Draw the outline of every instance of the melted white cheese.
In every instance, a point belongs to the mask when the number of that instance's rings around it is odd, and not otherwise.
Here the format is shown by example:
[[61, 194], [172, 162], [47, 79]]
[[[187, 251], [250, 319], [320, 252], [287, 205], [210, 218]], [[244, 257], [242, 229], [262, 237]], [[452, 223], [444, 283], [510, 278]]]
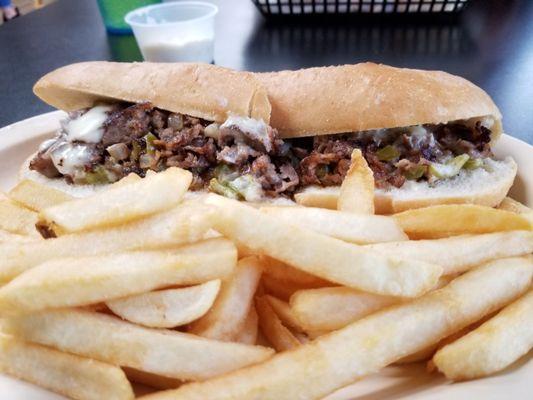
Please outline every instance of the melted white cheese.
[[48, 150], [50, 148], [56, 143], [58, 139], [56, 138], [51, 138], [53, 139], [48, 139], [41, 143], [39, 147], [39, 152], [44, 152]]
[[246, 117], [234, 116], [230, 116], [221, 126], [221, 128], [225, 128], [234, 126], [238, 128], [242, 131], [252, 133], [259, 136], [267, 136], [267, 126], [264, 121]]
[[432, 147], [435, 143], [435, 138], [432, 132], [428, 132], [422, 125], [413, 126], [409, 127], [410, 135], [408, 140], [410, 141], [411, 145], [415, 148], [419, 148], [423, 143], [427, 143]]
[[102, 126], [108, 116], [108, 112], [111, 110], [111, 106], [95, 106], [81, 116], [68, 122], [65, 127], [68, 142], [78, 141], [88, 143], [97, 143], [101, 141], [103, 133], [103, 128]]
[[408, 127], [412, 135], [420, 136], [424, 136], [428, 133], [426, 129], [422, 126], [421, 125], [418, 125], [414, 126]]
[[85, 165], [89, 163], [91, 156], [90, 150], [86, 146], [73, 144], [65, 142], [51, 151], [50, 155], [53, 162], [58, 171], [63, 174], [66, 175], [74, 176], [76, 172]]

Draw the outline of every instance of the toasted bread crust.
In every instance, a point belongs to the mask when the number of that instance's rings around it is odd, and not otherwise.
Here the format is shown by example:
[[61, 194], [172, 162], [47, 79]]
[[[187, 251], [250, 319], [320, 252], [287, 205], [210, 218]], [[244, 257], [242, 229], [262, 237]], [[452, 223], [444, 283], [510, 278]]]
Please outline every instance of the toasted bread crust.
[[93, 106], [97, 102], [117, 100], [135, 103], [149, 101], [159, 108], [213, 121], [222, 122], [231, 114], [261, 119], [268, 123], [270, 116], [270, 104], [265, 90], [251, 73], [233, 71], [228, 69], [207, 64], [177, 63], [172, 64], [96, 62], [84, 62], [63, 67], [51, 72], [40, 79], [33, 88], [35, 94], [44, 101], [57, 108], [70, 111]]
[[409, 126], [430, 123], [441, 123], [478, 117], [493, 116], [497, 123], [496, 131], [501, 130], [500, 124], [501, 114], [491, 98], [481, 89], [465, 79], [439, 71], [428, 71], [398, 68], [370, 63], [314, 68], [298, 70], [255, 74], [267, 89], [272, 108], [271, 125], [279, 130], [284, 138], [319, 135]]

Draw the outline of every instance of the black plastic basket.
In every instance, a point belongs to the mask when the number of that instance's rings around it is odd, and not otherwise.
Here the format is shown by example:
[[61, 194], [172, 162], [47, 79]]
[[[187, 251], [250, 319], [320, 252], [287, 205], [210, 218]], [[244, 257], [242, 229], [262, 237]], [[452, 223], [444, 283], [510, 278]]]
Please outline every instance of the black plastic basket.
[[370, 14], [384, 15], [405, 14], [452, 14], [461, 11], [469, 0], [252, 0], [263, 15], [268, 17], [273, 16], [331, 15]]

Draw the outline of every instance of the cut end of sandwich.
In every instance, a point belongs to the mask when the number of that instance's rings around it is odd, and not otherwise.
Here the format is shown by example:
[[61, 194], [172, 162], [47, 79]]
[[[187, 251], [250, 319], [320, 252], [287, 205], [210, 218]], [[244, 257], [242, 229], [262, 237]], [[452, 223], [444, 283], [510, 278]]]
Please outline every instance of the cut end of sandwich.
[[79, 198], [87, 197], [107, 188], [110, 184], [98, 185], [75, 185], [69, 184], [65, 179], [53, 178], [55, 179], [49, 178], [36, 171], [29, 168], [30, 161], [38, 154], [34, 153], [22, 164], [18, 175], [19, 181], [26, 179], [42, 184], [65, 193], [71, 196]]

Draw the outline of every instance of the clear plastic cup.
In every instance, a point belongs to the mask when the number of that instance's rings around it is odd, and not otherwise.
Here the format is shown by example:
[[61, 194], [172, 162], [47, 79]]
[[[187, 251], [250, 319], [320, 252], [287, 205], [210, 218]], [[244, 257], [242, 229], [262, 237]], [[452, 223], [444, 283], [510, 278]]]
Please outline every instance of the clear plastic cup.
[[218, 7], [210, 3], [198, 1], [180, 1], [160, 4], [144, 7], [131, 11], [125, 16], [125, 20], [132, 28], [137, 42], [145, 61], [162, 62], [202, 62], [211, 63], [214, 59], [214, 28], [215, 16], [218, 11]]

